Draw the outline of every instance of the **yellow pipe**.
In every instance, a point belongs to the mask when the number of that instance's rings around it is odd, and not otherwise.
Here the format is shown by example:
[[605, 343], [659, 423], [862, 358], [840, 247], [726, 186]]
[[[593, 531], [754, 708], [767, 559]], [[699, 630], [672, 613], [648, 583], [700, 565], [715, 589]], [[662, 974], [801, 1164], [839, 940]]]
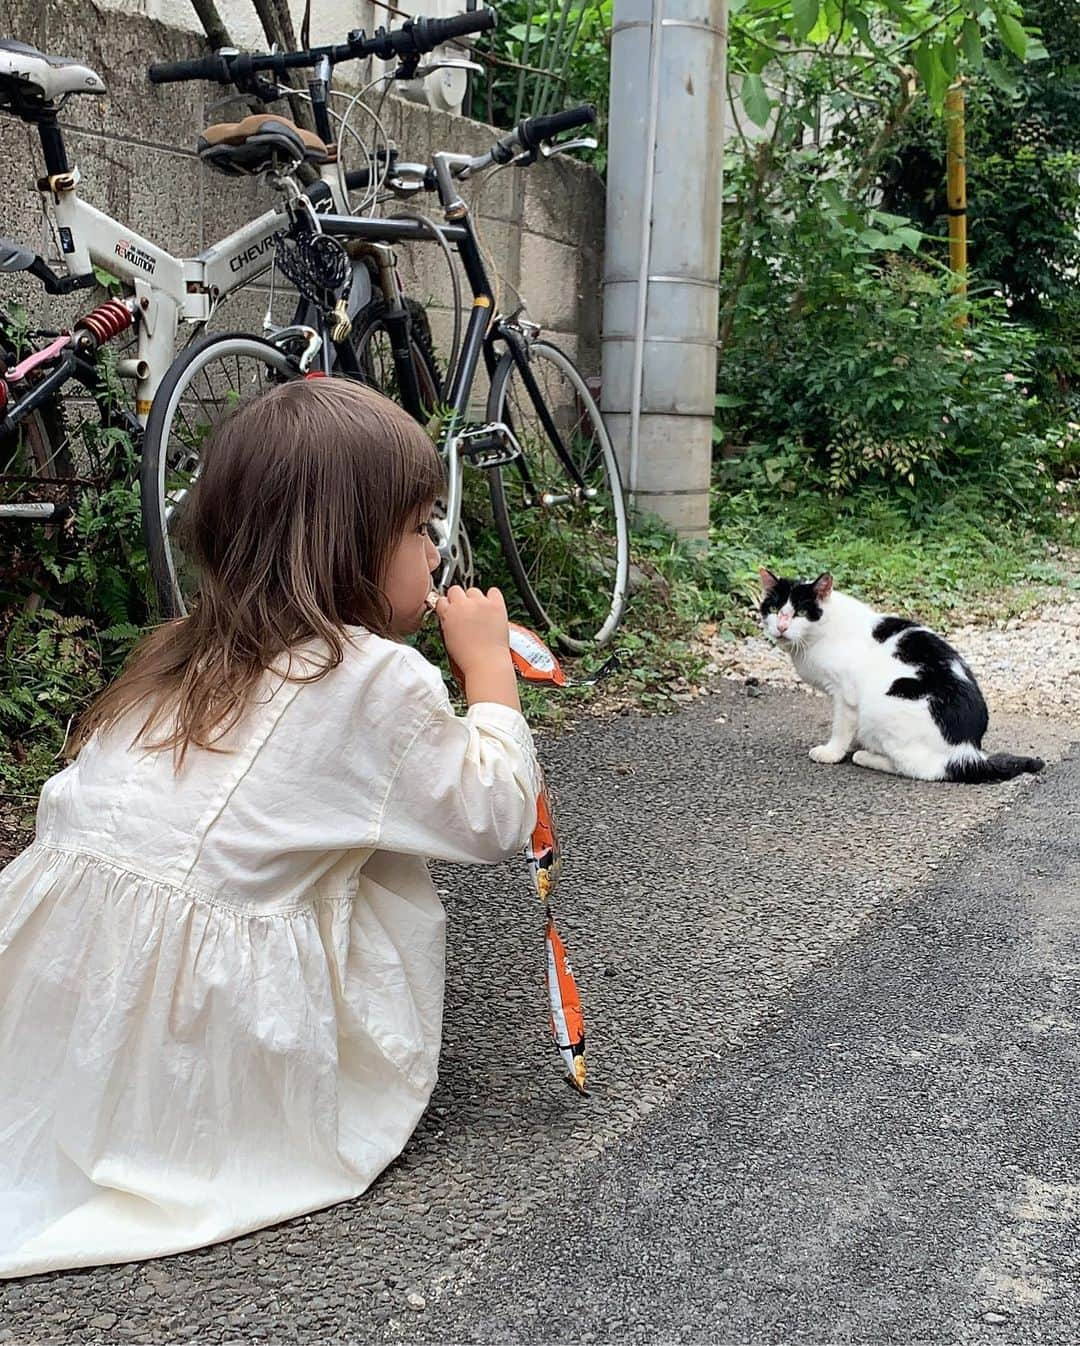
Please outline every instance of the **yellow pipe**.
[[[964, 94], [962, 84], [958, 82], [949, 88], [946, 97], [947, 159], [947, 193], [950, 267], [956, 277], [955, 292], [965, 299], [967, 294], [967, 240], [964, 120]], [[966, 325], [966, 315], [961, 315], [959, 322]]]

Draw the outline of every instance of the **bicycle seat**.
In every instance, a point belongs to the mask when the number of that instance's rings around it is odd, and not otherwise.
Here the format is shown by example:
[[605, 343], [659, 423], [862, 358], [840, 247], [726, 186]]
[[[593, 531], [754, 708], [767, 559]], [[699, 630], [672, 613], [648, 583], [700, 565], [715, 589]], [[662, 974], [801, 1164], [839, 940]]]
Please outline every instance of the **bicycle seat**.
[[297, 126], [292, 120], [272, 114], [254, 114], [238, 122], [216, 124], [207, 128], [198, 140], [198, 156], [211, 167], [231, 176], [254, 175], [269, 169], [281, 170], [302, 162], [318, 165], [331, 161], [334, 152], [318, 135]]
[[28, 104], [38, 106], [68, 94], [105, 94], [107, 90], [101, 78], [91, 68], [76, 61], [42, 52], [35, 47], [10, 39], [0, 39], [0, 108], [18, 113], [19, 108]]

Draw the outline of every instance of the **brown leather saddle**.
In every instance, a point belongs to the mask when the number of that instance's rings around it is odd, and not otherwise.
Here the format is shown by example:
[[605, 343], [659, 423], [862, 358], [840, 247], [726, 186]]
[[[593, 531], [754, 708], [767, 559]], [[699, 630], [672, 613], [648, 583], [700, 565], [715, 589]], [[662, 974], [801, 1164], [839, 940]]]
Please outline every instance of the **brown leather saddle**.
[[220, 123], [208, 127], [199, 138], [197, 146], [199, 157], [212, 168], [231, 176], [254, 175], [268, 170], [286, 171], [303, 162], [320, 166], [336, 158], [336, 147], [327, 145], [319, 136], [298, 126], [287, 118], [271, 114], [254, 114], [234, 123]]

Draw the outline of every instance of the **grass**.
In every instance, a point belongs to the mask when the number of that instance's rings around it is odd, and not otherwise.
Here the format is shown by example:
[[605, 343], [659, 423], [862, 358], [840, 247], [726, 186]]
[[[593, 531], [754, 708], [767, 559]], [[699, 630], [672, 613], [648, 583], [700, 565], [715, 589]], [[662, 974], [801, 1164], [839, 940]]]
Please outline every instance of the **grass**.
[[1062, 517], [1044, 531], [997, 514], [986, 500], [975, 495], [951, 500], [917, 523], [888, 495], [868, 493], [842, 502], [819, 497], [779, 501], [747, 493], [723, 498], [718, 493], [714, 501], [712, 546], [717, 565], [727, 557], [732, 589], [748, 600], [756, 590], [758, 564], [766, 564], [779, 573], [809, 576], [831, 569], [839, 587], [875, 605], [943, 628], [971, 620], [989, 620], [1016, 615], [1064, 590], [1078, 588], [1073, 548], [1080, 545], [1080, 516]]
[[722, 638], [735, 639], [758, 631], [754, 613], [759, 593], [758, 566], [765, 564], [784, 574], [810, 576], [831, 569], [839, 587], [882, 609], [912, 616], [942, 630], [970, 622], [989, 622], [1014, 616], [1066, 594], [1080, 595], [1080, 516], [1065, 516], [1042, 529], [1006, 518], [978, 494], [955, 498], [917, 522], [887, 493], [867, 493], [845, 500], [812, 495], [796, 498], [745, 491], [731, 495], [715, 488], [708, 549], [682, 548], [657, 524], [640, 527], [634, 540], [638, 585], [623, 626], [608, 650], [579, 661], [564, 660], [571, 677], [588, 678], [600, 668], [605, 671], [596, 683], [559, 692], [525, 689], [525, 708], [533, 725], [562, 727], [592, 705], [631, 704], [654, 712], [677, 709], [704, 677], [707, 663], [694, 636], [701, 623], [713, 624]]

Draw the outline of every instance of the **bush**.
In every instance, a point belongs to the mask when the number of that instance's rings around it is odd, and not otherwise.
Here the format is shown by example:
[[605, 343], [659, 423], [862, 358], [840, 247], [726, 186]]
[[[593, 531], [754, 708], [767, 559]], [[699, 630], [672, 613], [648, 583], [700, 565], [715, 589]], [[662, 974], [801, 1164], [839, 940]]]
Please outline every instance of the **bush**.
[[[1024, 0], [1024, 21], [1039, 26], [1046, 49], [1044, 58], [1024, 62], [1000, 51], [1001, 65], [977, 74], [967, 87], [966, 138], [969, 256], [972, 275], [1003, 291], [1012, 314], [1039, 329], [1035, 387], [1045, 402], [1064, 400], [1080, 391], [1080, 298], [1077, 285], [1080, 257], [1080, 38], [1074, 0]], [[910, 216], [929, 233], [944, 235], [947, 228], [945, 188], [945, 138], [941, 122], [922, 108], [903, 127], [881, 179], [886, 206]]]
[[[718, 380], [717, 438], [726, 456], [743, 455], [742, 471], [783, 492], [812, 489], [838, 493], [864, 485], [887, 486], [916, 513], [942, 499], [960, 483], [975, 484], [1013, 510], [1035, 514], [1045, 509], [1053, 491], [1048, 466], [1062, 433], [1059, 426], [1045, 427], [1038, 400], [1031, 396], [1033, 333], [1009, 321], [999, 301], [989, 296], [963, 307], [950, 291], [951, 277], [878, 247], [881, 229], [853, 233], [810, 205], [790, 220], [777, 221], [764, 253], [768, 260], [743, 288]], [[878, 217], [888, 228], [903, 229], [902, 222]], [[957, 325], [965, 311], [970, 325]]]

